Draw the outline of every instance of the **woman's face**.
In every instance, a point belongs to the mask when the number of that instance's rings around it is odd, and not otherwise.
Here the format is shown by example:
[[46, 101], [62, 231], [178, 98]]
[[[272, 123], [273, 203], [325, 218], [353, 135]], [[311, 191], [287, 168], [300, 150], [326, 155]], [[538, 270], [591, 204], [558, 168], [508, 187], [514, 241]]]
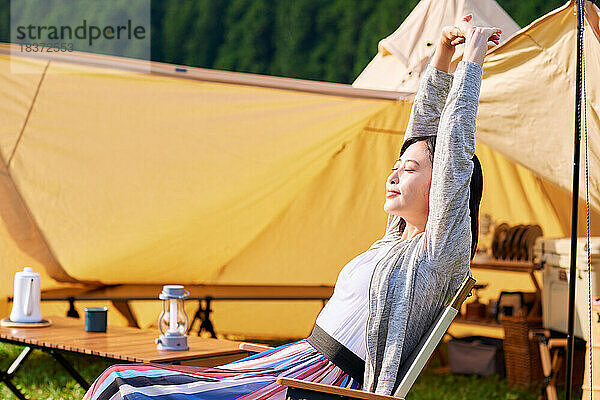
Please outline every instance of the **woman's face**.
[[393, 168], [392, 173], [388, 176], [386, 184], [386, 198], [384, 206], [384, 210], [388, 213], [397, 215], [404, 218], [408, 222], [412, 224], [418, 224], [426, 222], [429, 212], [429, 195], [432, 173], [432, 164], [429, 157], [429, 152], [425, 141], [418, 141], [409, 146], [400, 158], [396, 162]]

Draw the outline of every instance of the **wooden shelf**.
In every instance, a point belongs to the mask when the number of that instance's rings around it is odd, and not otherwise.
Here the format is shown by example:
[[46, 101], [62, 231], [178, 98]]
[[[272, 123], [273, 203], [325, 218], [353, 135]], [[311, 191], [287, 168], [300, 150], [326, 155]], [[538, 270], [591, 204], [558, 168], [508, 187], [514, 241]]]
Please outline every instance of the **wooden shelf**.
[[501, 324], [494, 320], [469, 320], [463, 317], [458, 317], [453, 320], [453, 323], [469, 325], [474, 325], [486, 327], [501, 328], [503, 328]]
[[541, 266], [531, 261], [503, 260], [499, 260], [487, 255], [481, 255], [477, 254], [471, 262], [471, 268], [480, 269], [484, 269], [500, 271], [515, 272], [529, 273], [529, 272], [541, 269]]
[[[532, 261], [500, 260], [496, 259], [489, 255], [481, 254], [477, 254], [471, 262], [471, 268], [476, 269], [482, 269], [505, 272], [527, 273], [530, 277], [531, 281], [535, 288], [536, 298], [534, 305], [530, 311], [531, 316], [541, 313], [541, 300], [542, 296], [541, 289], [534, 272], [541, 269], [541, 265]], [[501, 327], [502, 325], [494, 321], [474, 321], [463, 319], [461, 317], [462, 323], [485, 326], [496, 326]]]

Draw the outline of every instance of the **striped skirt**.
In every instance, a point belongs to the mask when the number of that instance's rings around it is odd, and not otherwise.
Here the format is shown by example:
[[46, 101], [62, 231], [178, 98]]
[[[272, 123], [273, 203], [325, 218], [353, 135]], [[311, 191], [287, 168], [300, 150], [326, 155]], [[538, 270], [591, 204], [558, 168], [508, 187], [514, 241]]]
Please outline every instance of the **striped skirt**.
[[267, 400], [285, 399], [286, 387], [276, 384], [277, 377], [286, 377], [357, 389], [361, 385], [316, 350], [305, 339], [263, 352], [232, 363], [212, 368], [159, 364], [132, 364], [111, 366], [100, 375], [86, 394], [83, 400], [186, 400], [190, 399], [203, 400]]

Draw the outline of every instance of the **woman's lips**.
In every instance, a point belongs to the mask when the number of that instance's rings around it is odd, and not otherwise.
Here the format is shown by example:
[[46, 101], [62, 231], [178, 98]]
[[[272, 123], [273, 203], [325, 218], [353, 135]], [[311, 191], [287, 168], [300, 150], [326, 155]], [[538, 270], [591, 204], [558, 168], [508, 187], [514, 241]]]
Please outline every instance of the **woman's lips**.
[[400, 195], [400, 193], [398, 192], [392, 192], [388, 191], [387, 193], [386, 191], [386, 198], [390, 198]]

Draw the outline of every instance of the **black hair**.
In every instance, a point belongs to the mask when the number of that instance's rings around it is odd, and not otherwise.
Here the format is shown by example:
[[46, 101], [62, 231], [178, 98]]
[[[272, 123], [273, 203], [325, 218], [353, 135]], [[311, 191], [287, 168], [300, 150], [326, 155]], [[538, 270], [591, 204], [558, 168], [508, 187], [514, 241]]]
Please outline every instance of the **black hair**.
[[[479, 224], [479, 211], [483, 188], [483, 174], [480, 162], [475, 154], [472, 159], [474, 166], [469, 185], [470, 192], [469, 199], [469, 214], [471, 218], [471, 260], [475, 256], [478, 244]], [[426, 142], [430, 160], [433, 166], [434, 156], [435, 152], [436, 136], [431, 135], [426, 136], [412, 137], [404, 141], [400, 153], [400, 157], [404, 153], [409, 146], [417, 142], [422, 141]], [[404, 220], [400, 227], [401, 231], [405, 225]]]

